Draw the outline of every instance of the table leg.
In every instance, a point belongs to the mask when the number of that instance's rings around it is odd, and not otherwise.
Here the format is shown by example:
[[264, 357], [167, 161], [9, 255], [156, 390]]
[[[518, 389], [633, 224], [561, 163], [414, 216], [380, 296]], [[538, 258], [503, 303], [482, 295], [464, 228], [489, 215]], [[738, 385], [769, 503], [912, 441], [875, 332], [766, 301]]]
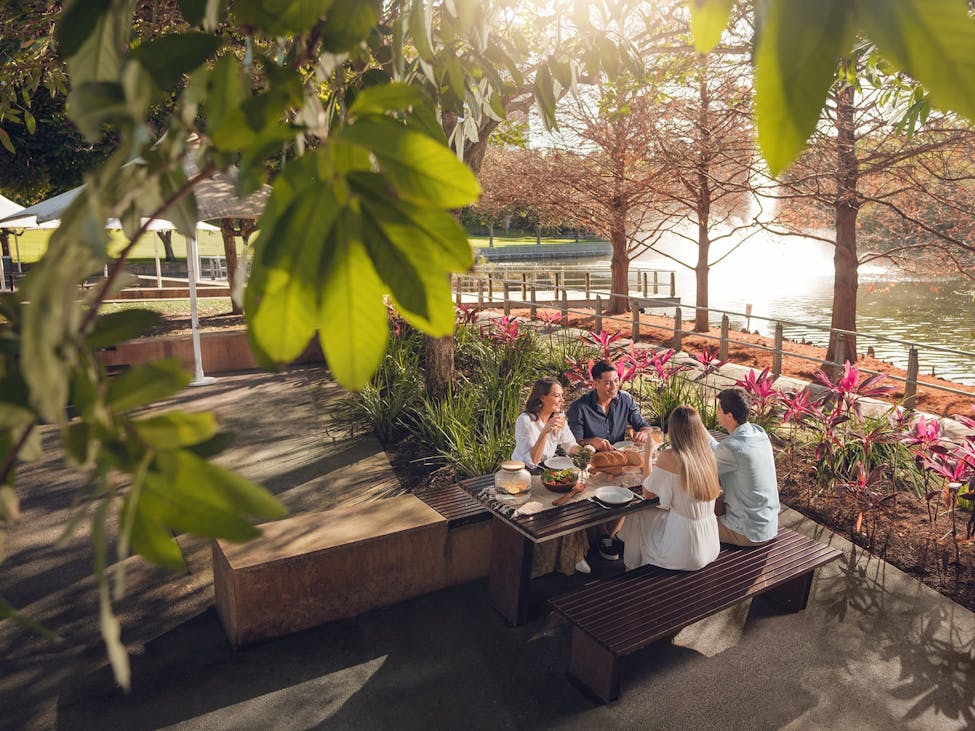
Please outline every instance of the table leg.
[[516, 626], [527, 621], [528, 591], [533, 557], [534, 543], [496, 517], [493, 521], [491, 561], [489, 581], [492, 603], [511, 625]]

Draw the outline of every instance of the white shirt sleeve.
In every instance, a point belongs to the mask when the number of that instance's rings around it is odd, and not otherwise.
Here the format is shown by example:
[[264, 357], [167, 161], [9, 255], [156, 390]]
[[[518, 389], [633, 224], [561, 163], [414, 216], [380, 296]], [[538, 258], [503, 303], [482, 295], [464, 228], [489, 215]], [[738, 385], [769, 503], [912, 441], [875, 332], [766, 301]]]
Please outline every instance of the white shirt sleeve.
[[659, 508], [670, 508], [672, 496], [671, 481], [673, 474], [659, 467], [655, 467], [651, 473], [644, 481], [644, 486], [646, 490], [653, 493], [659, 497]]
[[510, 459], [521, 461], [531, 468], [536, 466], [531, 457], [531, 451], [538, 438], [540, 431], [539, 422], [526, 413], [518, 415], [515, 426], [515, 448]]

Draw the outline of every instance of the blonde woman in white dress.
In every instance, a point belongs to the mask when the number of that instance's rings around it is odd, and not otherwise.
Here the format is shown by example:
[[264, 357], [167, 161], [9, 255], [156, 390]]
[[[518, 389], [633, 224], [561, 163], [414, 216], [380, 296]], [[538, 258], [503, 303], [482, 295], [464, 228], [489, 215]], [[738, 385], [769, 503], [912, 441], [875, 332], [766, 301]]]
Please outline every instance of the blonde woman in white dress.
[[625, 542], [623, 559], [627, 570], [648, 564], [679, 570], [697, 570], [717, 559], [720, 548], [717, 522], [714, 509], [716, 499], [720, 493], [716, 462], [709, 435], [697, 411], [692, 406], [682, 405], [674, 409], [668, 419], [668, 433], [671, 447], [659, 452], [656, 464], [642, 486], [645, 497], [659, 497], [659, 509], [646, 509], [627, 517], [618, 536]]

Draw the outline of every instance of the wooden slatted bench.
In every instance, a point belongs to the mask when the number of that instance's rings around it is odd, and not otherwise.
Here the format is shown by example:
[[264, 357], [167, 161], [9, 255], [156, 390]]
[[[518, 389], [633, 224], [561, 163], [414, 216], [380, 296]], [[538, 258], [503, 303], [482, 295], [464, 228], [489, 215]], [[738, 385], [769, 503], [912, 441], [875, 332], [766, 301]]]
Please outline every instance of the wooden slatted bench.
[[448, 528], [447, 537], [444, 547], [445, 583], [450, 587], [486, 577], [489, 572], [492, 541], [492, 513], [458, 485], [451, 484], [435, 486], [423, 486], [412, 494], [446, 519]]
[[816, 569], [840, 557], [842, 552], [783, 528], [769, 544], [753, 548], [723, 547], [715, 562], [698, 571], [683, 572], [645, 566], [605, 581], [594, 581], [550, 600], [550, 604], [572, 624], [569, 676], [605, 703], [619, 697], [619, 667], [621, 658], [645, 647], [657, 640], [672, 636], [682, 628], [754, 596], [763, 594], [794, 613], [805, 608]]
[[491, 513], [460, 486], [459, 485], [424, 486], [416, 490], [413, 494], [444, 517], [451, 528], [491, 520]]

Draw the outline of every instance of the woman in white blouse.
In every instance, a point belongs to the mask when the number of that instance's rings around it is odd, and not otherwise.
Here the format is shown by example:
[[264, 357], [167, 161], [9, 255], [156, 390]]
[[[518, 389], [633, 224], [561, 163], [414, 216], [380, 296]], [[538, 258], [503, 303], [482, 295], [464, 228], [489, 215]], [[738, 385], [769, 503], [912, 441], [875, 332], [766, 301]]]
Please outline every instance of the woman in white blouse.
[[627, 516], [618, 536], [624, 541], [624, 564], [628, 570], [648, 563], [670, 569], [696, 570], [715, 560], [720, 550], [717, 523], [714, 510], [715, 501], [720, 493], [716, 462], [708, 433], [697, 411], [691, 406], [682, 405], [675, 408], [668, 419], [668, 431], [671, 447], [661, 452], [651, 473], [644, 482], [643, 492], [646, 497], [660, 497], [659, 509], [649, 509]]
[[[568, 427], [563, 409], [564, 405], [563, 387], [554, 377], [543, 377], [536, 381], [526, 403], [525, 410], [517, 418], [515, 428], [515, 445], [511, 459], [522, 461], [530, 468], [535, 468], [554, 455], [559, 445], [569, 455], [575, 454], [580, 448]], [[533, 577], [556, 570], [568, 575], [576, 571], [587, 574], [592, 571], [585, 557], [588, 547], [588, 540], [585, 530], [558, 539], [538, 544], [535, 549], [532, 571]]]
[[515, 445], [511, 459], [522, 461], [530, 468], [538, 467], [548, 458], [553, 456], [558, 445], [569, 455], [575, 454], [580, 448], [568, 426], [563, 409], [564, 403], [563, 387], [554, 377], [543, 377], [536, 381], [527, 400], [524, 412], [518, 416], [515, 426]]

